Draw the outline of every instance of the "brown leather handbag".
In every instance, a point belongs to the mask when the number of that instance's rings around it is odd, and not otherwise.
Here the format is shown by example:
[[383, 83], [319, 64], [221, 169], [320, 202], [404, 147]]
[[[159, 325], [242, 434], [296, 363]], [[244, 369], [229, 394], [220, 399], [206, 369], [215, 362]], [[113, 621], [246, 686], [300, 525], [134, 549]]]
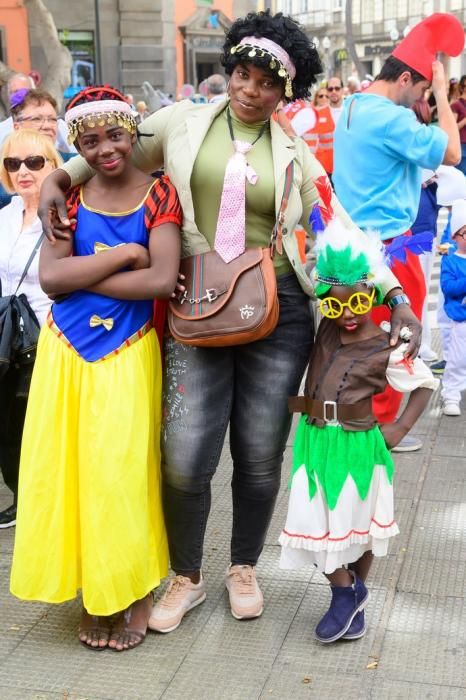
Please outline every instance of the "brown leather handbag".
[[264, 338], [275, 329], [279, 314], [276, 278], [273, 262], [275, 249], [282, 255], [282, 227], [293, 176], [293, 162], [286, 170], [284, 191], [279, 214], [271, 236], [270, 246], [266, 248], [249, 249], [229, 263], [225, 263], [216, 250], [182, 259], [180, 271], [185, 277], [184, 283], [185, 291], [170, 301], [168, 309], [168, 323], [171, 334], [179, 342], [189, 345], [204, 347], [218, 347], [245, 344]]

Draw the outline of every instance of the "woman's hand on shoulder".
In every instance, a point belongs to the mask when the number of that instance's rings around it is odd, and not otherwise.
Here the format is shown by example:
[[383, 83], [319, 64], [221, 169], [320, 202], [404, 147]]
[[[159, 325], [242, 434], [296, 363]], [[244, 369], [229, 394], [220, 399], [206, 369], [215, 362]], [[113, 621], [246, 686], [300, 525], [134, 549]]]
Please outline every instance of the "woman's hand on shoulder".
[[41, 186], [40, 199], [38, 210], [38, 215], [41, 221], [44, 232], [50, 242], [55, 242], [56, 238], [66, 240], [71, 239], [71, 232], [70, 228], [72, 223], [69, 219], [66, 205], [65, 192], [70, 186], [71, 182], [67, 173], [61, 169], [57, 169], [48, 175]]
[[178, 298], [182, 296], [186, 289], [186, 288], [183, 283], [185, 279], [185, 275], [180, 272], [178, 272], [178, 277], [176, 286], [175, 290], [171, 293], [171, 298]]

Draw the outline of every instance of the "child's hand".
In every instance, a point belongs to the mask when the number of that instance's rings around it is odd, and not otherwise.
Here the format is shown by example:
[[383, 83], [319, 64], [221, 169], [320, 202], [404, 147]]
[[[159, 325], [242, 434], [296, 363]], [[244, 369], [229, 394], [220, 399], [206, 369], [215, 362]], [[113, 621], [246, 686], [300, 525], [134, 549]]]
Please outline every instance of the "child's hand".
[[136, 243], [130, 243], [126, 245], [131, 248], [132, 260], [130, 264], [130, 269], [135, 270], [146, 269], [150, 267], [150, 257], [148, 249], [141, 245]]
[[386, 444], [389, 449], [391, 449], [397, 445], [405, 436], [407, 431], [396, 422], [390, 423], [383, 424], [379, 426], [383, 436]]
[[408, 342], [404, 351], [404, 356], [409, 359], [414, 359], [418, 353], [421, 342], [422, 327], [419, 321], [411, 309], [407, 304], [400, 304], [392, 310], [391, 319], [390, 345], [395, 345], [398, 341], [401, 329], [406, 326], [410, 330], [412, 334]]

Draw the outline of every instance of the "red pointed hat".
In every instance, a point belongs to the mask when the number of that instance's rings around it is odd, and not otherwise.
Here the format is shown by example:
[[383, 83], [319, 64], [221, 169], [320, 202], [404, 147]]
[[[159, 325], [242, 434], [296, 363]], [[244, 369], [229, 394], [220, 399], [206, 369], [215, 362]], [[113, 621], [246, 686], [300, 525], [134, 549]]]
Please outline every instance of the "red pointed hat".
[[465, 42], [465, 34], [462, 24], [454, 15], [446, 13], [434, 13], [416, 25], [394, 50], [391, 55], [422, 75], [428, 80], [432, 81], [432, 63], [436, 58], [437, 52], [442, 52], [450, 56], [457, 56], [462, 52]]

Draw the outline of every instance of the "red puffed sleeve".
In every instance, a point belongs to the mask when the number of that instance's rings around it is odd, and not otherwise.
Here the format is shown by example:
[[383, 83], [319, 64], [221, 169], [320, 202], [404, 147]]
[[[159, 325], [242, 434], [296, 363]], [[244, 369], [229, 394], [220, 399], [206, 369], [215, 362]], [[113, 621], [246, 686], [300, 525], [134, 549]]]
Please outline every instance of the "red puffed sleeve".
[[182, 210], [176, 190], [167, 176], [163, 176], [154, 182], [153, 186], [150, 190], [145, 203], [145, 224], [148, 231], [164, 223], [173, 223], [181, 226], [183, 218]]

